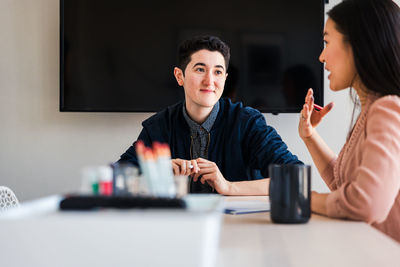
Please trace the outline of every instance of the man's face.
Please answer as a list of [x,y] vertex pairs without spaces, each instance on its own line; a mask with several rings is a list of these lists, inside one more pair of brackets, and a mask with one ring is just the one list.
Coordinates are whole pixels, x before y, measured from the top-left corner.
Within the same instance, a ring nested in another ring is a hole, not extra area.
[[213,107],[222,95],[227,74],[226,73],[226,69],[224,57],[220,52],[203,49],[196,52],[191,56],[191,60],[184,71],[184,76],[180,68],[175,68],[174,73],[179,85],[183,86],[185,93],[186,107],[188,110],[195,111],[199,108],[208,108]]

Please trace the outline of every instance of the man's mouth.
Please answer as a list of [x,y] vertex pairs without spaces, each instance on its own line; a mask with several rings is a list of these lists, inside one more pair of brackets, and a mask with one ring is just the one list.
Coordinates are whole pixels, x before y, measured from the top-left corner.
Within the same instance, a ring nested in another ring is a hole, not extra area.
[[210,93],[212,93],[216,91],[212,89],[211,89],[200,89],[201,92]]

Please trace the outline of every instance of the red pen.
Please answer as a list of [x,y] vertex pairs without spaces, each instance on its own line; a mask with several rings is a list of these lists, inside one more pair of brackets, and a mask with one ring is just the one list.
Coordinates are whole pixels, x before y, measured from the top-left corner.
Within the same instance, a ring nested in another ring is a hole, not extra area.
[[315,110],[319,111],[323,109],[324,108],[316,104],[313,105],[313,106]]

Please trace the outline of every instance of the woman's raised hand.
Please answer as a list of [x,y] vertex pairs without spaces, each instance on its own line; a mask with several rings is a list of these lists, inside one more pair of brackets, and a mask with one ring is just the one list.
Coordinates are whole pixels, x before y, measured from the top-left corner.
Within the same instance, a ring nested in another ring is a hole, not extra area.
[[314,109],[314,102],[313,91],[310,87],[305,98],[305,103],[300,113],[300,117],[299,124],[298,128],[300,137],[304,139],[310,138],[313,134],[317,126],[321,121],[324,116],[333,108],[334,104],[333,101],[327,105],[322,109],[318,111],[318,110]]

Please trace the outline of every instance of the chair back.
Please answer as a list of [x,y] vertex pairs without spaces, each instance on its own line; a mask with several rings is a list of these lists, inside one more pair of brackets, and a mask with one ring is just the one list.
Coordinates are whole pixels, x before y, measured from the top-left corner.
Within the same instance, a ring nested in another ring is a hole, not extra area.
[[17,198],[13,192],[10,188],[4,186],[0,186],[0,212],[19,206],[19,203]]

